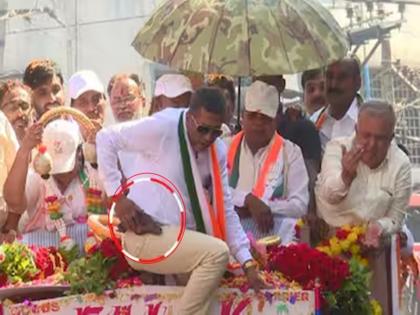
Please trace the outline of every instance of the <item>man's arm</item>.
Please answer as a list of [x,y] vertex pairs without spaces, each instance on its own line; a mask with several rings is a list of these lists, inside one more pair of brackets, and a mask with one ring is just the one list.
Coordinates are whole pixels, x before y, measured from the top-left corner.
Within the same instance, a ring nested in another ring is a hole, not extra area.
[[270,201],[269,200],[268,205],[273,213],[288,217],[299,218],[307,214],[309,199],[309,188],[308,190],[309,180],[308,175],[300,148],[294,144],[285,148],[288,156],[287,162],[288,166],[287,183],[283,186],[287,188],[287,198],[282,200],[282,199]]
[[332,140],[327,144],[322,162],[321,170],[316,185],[317,186],[318,198],[321,198],[331,204],[336,204],[342,201],[346,196],[348,192],[348,188],[342,178],[342,148],[339,142],[335,140]]
[[164,132],[163,126],[158,124],[161,122],[154,116],[143,119],[120,124],[103,129],[97,134],[96,141],[96,145],[98,157],[98,162],[99,174],[103,182],[105,190],[108,196],[113,196],[116,192],[121,183],[122,175],[118,166],[118,151],[145,153],[153,152],[160,143]]
[[226,155],[226,148],[223,143],[216,143],[218,151],[218,156],[221,174],[224,196],[226,227],[227,241],[230,251],[242,266],[247,261],[252,259],[250,251],[250,243],[243,229],[238,216],[234,209],[228,179]]
[[392,200],[390,208],[386,216],[378,220],[378,222],[381,226],[383,230],[382,233],[386,235],[392,234],[396,233],[401,230],[406,211],[411,193],[411,167],[409,162],[404,163],[397,176],[395,186],[395,193]]

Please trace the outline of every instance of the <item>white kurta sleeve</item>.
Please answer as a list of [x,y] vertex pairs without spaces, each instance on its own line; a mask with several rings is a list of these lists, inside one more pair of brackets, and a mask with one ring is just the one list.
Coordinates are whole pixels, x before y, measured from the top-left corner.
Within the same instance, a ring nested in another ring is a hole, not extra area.
[[105,190],[108,196],[114,195],[120,185],[122,176],[118,166],[118,152],[122,151],[147,153],[151,151],[155,151],[157,146],[161,143],[165,128],[162,126],[163,123],[156,115],[142,119],[115,125],[101,130],[97,135],[96,139],[96,143],[98,158],[98,167],[100,177],[103,182]]
[[322,163],[321,171],[316,184],[317,188],[318,198],[321,198],[331,204],[336,204],[342,201],[343,198],[345,198],[348,192],[348,189],[344,183],[341,176],[342,170],[342,150],[341,145],[337,140],[332,140],[327,144],[323,158]]
[[234,206],[239,207],[244,207],[245,205],[245,201],[246,197],[249,193],[250,192],[241,191],[240,189],[236,188],[230,188],[232,195],[232,199]]
[[411,167],[408,161],[403,164],[396,177],[395,190],[389,211],[387,212],[386,216],[378,220],[381,225],[383,229],[385,234],[393,234],[401,230],[405,216],[408,205],[411,192]]
[[238,216],[233,207],[232,197],[228,181],[227,163],[226,154],[226,148],[223,143],[217,143],[218,155],[223,187],[224,195],[225,213],[226,225],[227,243],[232,254],[241,265],[252,258],[250,251],[250,243],[243,229]]
[[300,148],[293,144],[291,144],[285,147],[287,156],[288,169],[287,182],[285,186],[287,187],[287,195],[285,199],[280,199],[269,201],[268,205],[273,213],[292,218],[300,218],[307,214],[309,199],[309,181],[308,174]]

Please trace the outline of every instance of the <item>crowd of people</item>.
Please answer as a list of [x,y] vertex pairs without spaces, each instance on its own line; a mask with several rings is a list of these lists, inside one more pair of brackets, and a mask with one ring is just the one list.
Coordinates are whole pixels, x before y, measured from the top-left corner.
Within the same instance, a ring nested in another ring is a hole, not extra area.
[[[91,206],[106,209],[107,201],[115,195],[120,185],[132,175],[143,172],[158,173],[174,183],[186,202],[186,230],[183,240],[173,255],[159,263],[147,265],[129,261],[133,268],[156,274],[189,274],[181,303],[181,314],[206,314],[209,306],[209,296],[217,287],[232,256],[241,264],[251,286],[257,291],[267,287],[260,275],[251,252],[248,232],[258,239],[276,234],[285,245],[296,241],[295,226],[298,219],[305,218],[311,228],[310,242],[314,244],[332,235],[336,228],[345,225],[367,225],[365,249],[371,259],[374,272],[372,284],[374,295],[385,304],[384,250],[391,235],[404,232],[410,241],[410,233],[404,224],[411,192],[411,169],[409,159],[394,140],[395,116],[393,106],[382,101],[363,101],[358,92],[361,86],[360,64],[352,57],[346,57],[322,69],[310,70],[302,74],[303,105],[284,107],[280,99],[286,83],[281,75],[254,77],[246,92],[240,119],[234,119],[236,96],[234,79],[223,75],[210,75],[203,86],[194,88],[189,78],[182,74],[164,74],[157,80],[149,115],[141,118],[138,113],[145,105],[144,89],[137,74],[119,73],[111,78],[106,89],[96,74],[89,70],[82,70],[71,76],[65,89],[63,76],[57,64],[50,60],[35,60],[26,67],[22,81],[7,81],[0,84],[0,196],[1,234],[3,242],[17,239],[27,244],[57,247],[65,236],[74,239],[82,249],[88,233],[87,218]],[[131,188],[116,201],[116,213],[121,222],[123,248],[135,257],[155,257],[173,245],[179,229],[179,213],[176,202],[168,192],[146,183],[141,183]],[[90,135],[75,121],[64,116],[45,124],[39,121],[51,108],[69,106],[85,114],[94,124],[96,132]],[[37,151],[48,152],[53,162],[48,176],[41,176],[32,165]],[[95,142],[98,159],[97,167],[85,161],[83,145],[86,141]],[[104,124],[104,114],[108,105],[116,122],[111,125]],[[71,102],[65,105],[65,90]]]

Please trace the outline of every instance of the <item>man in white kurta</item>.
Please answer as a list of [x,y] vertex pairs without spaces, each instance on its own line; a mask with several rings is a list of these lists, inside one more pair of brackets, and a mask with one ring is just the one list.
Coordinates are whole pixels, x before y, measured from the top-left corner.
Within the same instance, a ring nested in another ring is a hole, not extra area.
[[[238,217],[233,208],[228,182],[226,166],[226,149],[221,140],[216,138],[221,134],[220,126],[223,120],[225,106],[222,94],[215,88],[202,88],[193,95],[190,110],[169,108],[142,120],[124,123],[101,130],[97,137],[97,146],[99,162],[99,170],[103,177],[106,191],[111,197],[120,185],[121,175],[117,167],[118,152],[122,150],[136,152],[140,155],[143,162],[138,168],[138,172],[149,172],[156,173],[167,178],[177,187],[185,202],[187,210],[187,229],[182,242],[176,251],[164,261],[150,265],[142,265],[129,261],[134,268],[161,274],[169,274],[193,272],[184,292],[178,314],[206,314],[211,296],[225,270],[228,260],[228,248],[224,242],[215,237],[194,231],[196,229],[209,234],[219,228],[226,230],[226,241],[231,254],[243,265],[251,285],[257,289],[261,283],[255,269],[251,265],[252,259],[249,248],[249,242],[242,228]],[[128,229],[123,238],[123,246],[131,254],[141,258],[151,258],[162,254],[174,244],[179,228],[179,210],[173,196],[157,184],[141,183],[131,187],[126,200],[116,202],[126,205],[137,210],[127,221],[133,220],[138,225],[132,226],[127,222]],[[216,182],[212,169],[216,162],[219,166],[223,199],[225,223],[224,227],[209,224],[202,200],[214,193]],[[121,220],[128,217],[123,211],[117,212]],[[197,192],[198,202],[191,192],[192,185]],[[210,150],[216,153],[217,161],[210,157]],[[186,177],[186,169],[193,175],[189,178]],[[135,206],[131,207],[129,202],[134,202]],[[197,207],[202,211],[197,213]]]
[[[230,146],[229,153],[229,161],[230,183],[233,193],[233,201],[241,217],[241,222],[245,230],[252,233],[258,239],[270,235],[279,235],[284,245],[294,240],[295,232],[295,226],[297,219],[306,215],[309,201],[308,180],[308,175],[300,148],[296,145],[280,136],[276,131],[276,123],[275,119],[279,104],[277,89],[261,81],[255,81],[247,90],[245,101],[245,110],[243,120],[243,132],[235,136]],[[263,189],[256,188],[264,177]]]
[[379,102],[367,102],[360,108],[355,136],[333,139],[326,147],[321,170],[315,189],[318,214],[331,228],[339,227],[345,224],[353,225],[368,224],[365,243],[370,265],[373,270],[372,287],[373,295],[387,311],[389,286],[386,267],[386,255],[381,244],[390,236],[399,232],[403,224],[411,191],[411,169],[409,160],[405,153],[394,143],[393,136],[395,124],[395,116],[392,106]]

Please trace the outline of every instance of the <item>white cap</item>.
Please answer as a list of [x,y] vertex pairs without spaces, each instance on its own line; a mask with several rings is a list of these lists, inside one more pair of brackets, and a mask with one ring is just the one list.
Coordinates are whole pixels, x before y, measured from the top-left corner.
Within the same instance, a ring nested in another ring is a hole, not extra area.
[[276,117],[279,106],[279,94],[276,88],[261,81],[255,81],[248,87],[246,92],[245,99],[245,110],[251,112],[258,112],[272,118]]
[[300,97],[294,97],[296,98],[288,99],[283,99],[282,101],[283,109],[284,113],[287,109],[292,108],[303,110],[303,103]]
[[69,172],[73,170],[75,163],[77,147],[81,144],[81,136],[78,124],[74,121],[58,119],[47,124],[43,133],[43,143],[46,147],[48,152],[52,159],[52,167],[51,174],[60,174]]
[[88,70],[82,70],[73,74],[69,80],[68,85],[69,91],[69,95],[71,99],[76,99],[84,93],[88,91],[95,91],[100,93],[104,93],[104,87],[95,72]]
[[154,95],[155,97],[163,95],[169,98],[174,98],[187,92],[193,92],[192,84],[189,78],[183,75],[179,74],[165,74],[160,77],[156,82],[155,91]]

